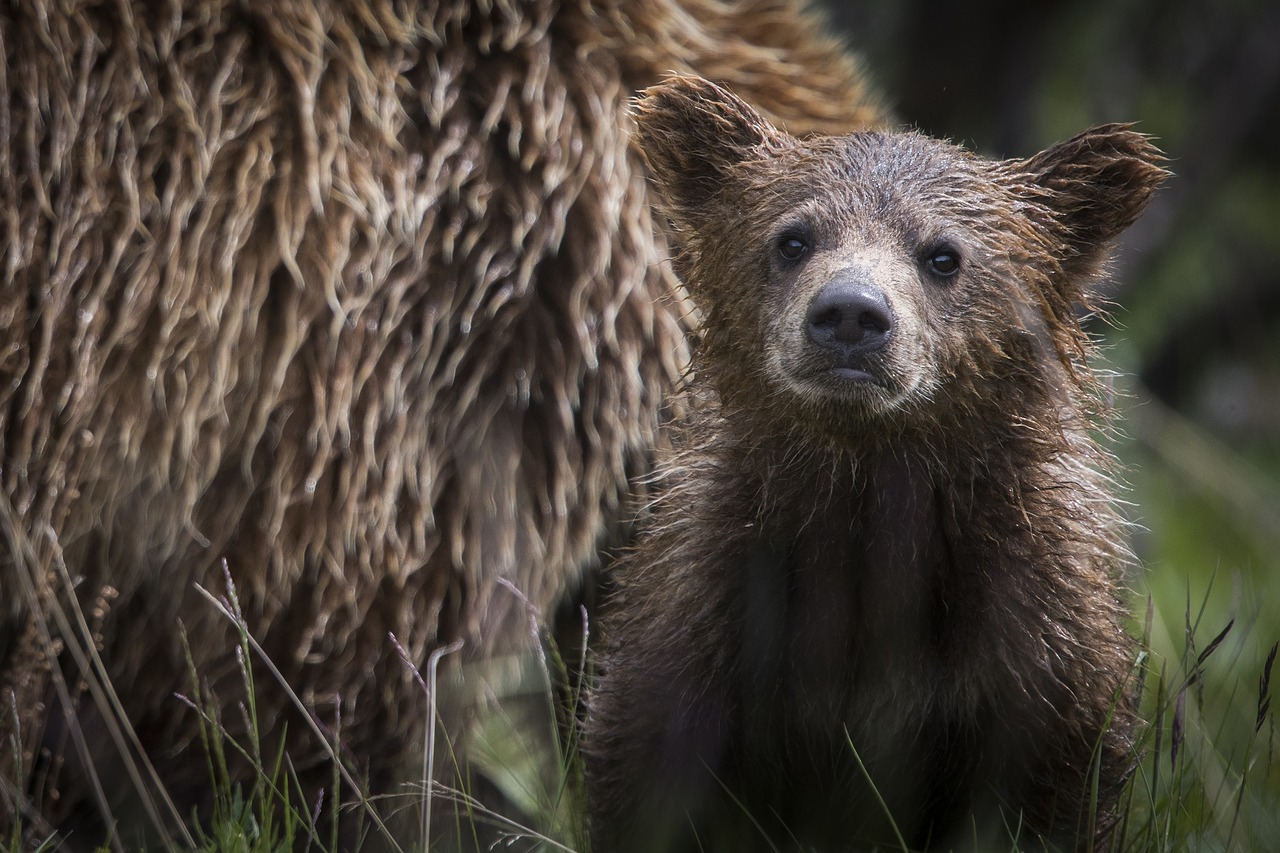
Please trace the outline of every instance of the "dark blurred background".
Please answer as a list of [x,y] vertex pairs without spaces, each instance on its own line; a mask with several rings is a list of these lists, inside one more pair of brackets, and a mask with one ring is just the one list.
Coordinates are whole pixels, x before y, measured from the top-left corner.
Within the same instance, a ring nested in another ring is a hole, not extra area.
[[[1199,724],[1205,735],[1191,772],[1207,788],[1205,809],[1222,811],[1212,829],[1198,828],[1210,850],[1251,838],[1280,846],[1280,786],[1266,656],[1280,636],[1280,95],[1280,2],[1256,0],[1081,0],[1074,2],[899,0],[826,0],[829,12],[902,122],[997,157],[1026,156],[1094,124],[1127,120],[1157,140],[1175,174],[1119,246],[1106,296],[1113,302],[1110,323],[1091,321],[1090,329],[1104,340],[1106,365],[1117,371],[1122,437],[1115,447],[1126,466],[1140,567],[1134,574],[1136,632],[1149,634],[1156,674],[1164,667],[1171,717],[1180,712],[1182,731]],[[1224,641],[1201,660],[1212,639],[1230,623]]]

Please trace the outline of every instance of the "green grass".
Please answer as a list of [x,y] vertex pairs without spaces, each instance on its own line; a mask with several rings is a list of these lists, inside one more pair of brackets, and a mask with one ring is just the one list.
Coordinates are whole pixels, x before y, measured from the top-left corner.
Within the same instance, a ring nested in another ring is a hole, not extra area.
[[[1112,851],[1193,851],[1266,850],[1280,835],[1280,766],[1276,760],[1276,723],[1271,701],[1275,653],[1274,626],[1259,611],[1239,612],[1243,596],[1238,582],[1221,595],[1221,579],[1195,595],[1184,579],[1160,579],[1154,586],[1135,629],[1145,636],[1147,650],[1138,662],[1147,728],[1141,745],[1142,757],[1128,790]],[[552,653],[521,663],[515,692],[530,700],[492,709],[478,727],[471,759],[531,823],[506,822],[461,788],[422,785],[420,812],[456,810],[462,837],[480,838],[466,823],[492,830],[513,850],[585,850],[576,743],[562,744],[555,724],[539,734],[529,726],[555,720],[554,696],[562,691],[569,668]],[[176,848],[244,853],[298,849],[334,851],[337,838],[325,835],[321,812],[307,809],[287,754],[263,754],[255,718],[254,688],[267,666],[240,619],[232,586],[225,597],[212,602],[243,629],[237,655],[249,699],[242,711],[250,722],[247,743],[232,738],[221,723],[222,708],[201,690],[197,672],[186,700],[200,713],[200,742],[214,797],[212,819],[189,825],[191,843],[175,843]],[[340,728],[331,743],[335,775],[332,789],[350,792],[341,807],[365,815],[369,831],[405,850],[425,849],[424,834],[388,839],[383,809],[405,807],[402,798],[378,797],[364,791],[340,760]],[[228,772],[228,756],[234,752],[258,769],[252,784],[233,785]],[[16,829],[3,848],[26,850]],[[568,696],[581,696],[581,684],[571,684]],[[1221,609],[1234,603],[1236,617]],[[428,691],[433,672],[421,684]]]
[[1280,766],[1275,761],[1275,720],[1270,705],[1273,656],[1268,656],[1257,672],[1243,665],[1240,654],[1254,639],[1235,621],[1206,626],[1207,600],[1182,607],[1178,640],[1167,635],[1161,622],[1179,617],[1158,611],[1153,598],[1147,621],[1152,646],[1172,645],[1178,652],[1176,658],[1152,652],[1143,657],[1143,712],[1149,723],[1142,741],[1142,759],[1128,788],[1126,804],[1114,850],[1266,850],[1280,836],[1278,787]]
[[[281,749],[264,761],[259,716],[256,703],[256,682],[253,662],[255,647],[243,619],[236,590],[228,573],[226,598],[218,599],[205,593],[211,604],[237,626],[240,641],[234,652],[245,690],[246,704],[242,710],[247,723],[248,743],[241,743],[221,723],[223,709],[204,687],[192,658],[184,631],[183,638],[191,681],[190,697],[182,697],[198,715],[199,739],[207,765],[213,798],[212,814],[206,827],[193,817],[192,830],[198,850],[246,853],[292,849],[304,830],[313,837],[320,836],[316,813],[306,812],[297,778],[283,751],[288,732],[280,738]],[[228,754],[234,751],[257,771],[249,791],[233,780],[229,769]],[[338,781],[335,777],[333,790],[338,790]]]
[[[429,738],[421,758],[421,777],[414,793],[369,792],[343,760],[340,725],[334,728],[331,742],[317,724],[312,734],[326,743],[334,775],[329,790],[347,792],[343,800],[329,798],[329,812],[342,811],[344,821],[357,817],[360,837],[375,839],[391,850],[428,850],[429,827],[440,828],[433,818],[454,822],[455,845],[479,848],[497,840],[508,849],[570,851],[581,845],[582,813],[574,780],[581,778],[574,747],[561,744],[554,697],[563,695],[570,670],[557,655],[539,650],[538,656],[517,661],[517,682],[504,688],[504,701],[491,704],[471,735],[468,772],[481,772],[529,824],[499,813],[468,790],[468,775],[456,774],[454,786],[440,784],[437,769],[460,764],[448,750],[448,740]],[[192,670],[193,696],[189,703],[201,712],[201,743],[208,761],[214,796],[213,816],[206,827],[194,828],[199,850],[253,853],[296,849],[301,842],[308,850],[338,850],[337,820],[323,820],[320,808],[307,811],[296,774],[283,751],[269,757],[262,754],[255,703],[255,659],[279,682],[280,675],[249,632],[241,614],[233,583],[228,573],[226,597],[205,596],[239,630],[240,642],[236,655],[246,690],[247,743],[237,742],[218,721],[219,708],[199,691],[199,674]],[[437,650],[421,673],[396,643],[405,666],[411,670],[434,720],[437,677],[441,663],[458,645]],[[226,768],[229,748],[248,761],[257,773],[250,791],[232,783]],[[407,822],[391,818],[409,808],[420,816],[413,831],[396,830]],[[571,691],[575,704],[582,692],[580,682]],[[305,713],[303,702],[293,695],[294,703]]]
[[[1267,850],[1280,833],[1280,767],[1276,760],[1276,722],[1271,700],[1276,645],[1272,639],[1259,660],[1252,652],[1273,626],[1247,614],[1221,622],[1216,585],[1195,598],[1184,582],[1181,596],[1162,589],[1149,597],[1134,630],[1145,635],[1147,649],[1136,665],[1143,687],[1142,707],[1150,723],[1143,737],[1141,760],[1127,791],[1122,818],[1111,847],[1112,851],[1194,851]],[[570,668],[551,653],[524,661],[517,670],[515,693],[528,700],[493,708],[478,727],[472,755],[475,766],[528,818],[528,822],[506,822],[461,788],[422,786],[420,813],[456,811],[462,836],[474,841],[495,827],[504,849],[585,851],[580,787],[581,771],[574,743],[560,743],[560,727],[538,733],[529,726],[555,720],[554,696],[562,692]],[[196,672],[186,701],[200,712],[200,743],[214,795],[212,819],[189,825],[191,844],[176,843],[178,849],[248,853],[297,849],[336,850],[336,838],[325,834],[321,812],[307,809],[287,754],[263,754],[255,721],[254,690],[267,667],[248,633],[242,630],[237,656],[249,699],[242,711],[250,722],[247,741],[232,739],[220,719],[227,712],[202,691]],[[422,832],[391,839],[383,835],[387,810],[406,807],[402,797],[373,796],[335,759],[334,789],[349,792],[341,808],[364,815],[368,832],[406,851],[426,848]],[[252,783],[234,785],[226,768],[233,751],[258,769]],[[233,586],[215,605],[241,626]],[[5,849],[24,850],[16,830]],[[340,728],[331,743],[333,756],[341,755]],[[570,697],[581,696],[581,683],[570,685]],[[433,673],[426,673],[421,686],[428,691]]]
[[[480,773],[513,809],[499,813],[490,805],[494,798],[473,796],[466,773],[453,773],[454,785],[439,782],[461,763],[451,754],[448,739],[428,738],[417,783],[396,792],[367,790],[345,753],[340,718],[324,729],[285,683],[286,690],[312,731],[271,738],[281,745],[268,754],[256,699],[266,679],[285,684],[279,672],[247,628],[230,574],[226,572],[225,591],[220,596],[201,589],[207,603],[235,626],[239,641],[233,652],[244,689],[245,702],[227,707],[208,688],[187,651],[190,681],[176,697],[196,713],[199,731],[188,753],[191,762],[202,762],[209,781],[211,808],[207,815],[180,815],[162,788],[156,797],[154,776],[134,783],[148,805],[147,827],[155,848],[230,853],[306,850],[321,853],[371,841],[388,850],[486,849],[495,844],[509,850],[575,850],[584,847],[580,778],[576,744],[561,743],[562,727],[576,741],[578,725],[557,725],[557,696],[572,696],[567,713],[577,720],[581,681],[569,685],[569,669],[552,650],[517,661],[517,682],[503,686],[503,701],[489,703],[471,736],[468,773]],[[332,773],[325,798],[310,805],[284,744],[306,742],[309,754],[317,741],[325,746]],[[62,840],[33,815],[0,838],[2,852],[58,850]],[[434,720],[438,664],[458,646],[439,649],[420,673],[397,644],[405,666],[410,668]],[[139,826],[120,826],[121,834],[95,840],[101,850],[132,850]],[[452,821],[455,841],[444,847],[428,844],[428,825],[437,833]],[[0,786],[0,813],[20,815],[15,792]],[[21,758],[17,742],[0,746]],[[343,844],[338,837],[337,813],[342,813]],[[232,767],[250,767],[248,779]],[[224,724],[233,713],[239,725]],[[121,780],[105,780],[105,788]]]

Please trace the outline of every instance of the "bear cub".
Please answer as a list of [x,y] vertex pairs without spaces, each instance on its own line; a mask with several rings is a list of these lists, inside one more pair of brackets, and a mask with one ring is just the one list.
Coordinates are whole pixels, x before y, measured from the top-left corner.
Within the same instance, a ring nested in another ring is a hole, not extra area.
[[682,239],[676,266],[701,314],[686,396],[688,412],[637,546],[620,563],[587,730],[587,777],[593,850],[602,851],[845,849],[1088,849],[1105,842],[1132,759],[1131,643],[1124,631],[1118,577],[1127,559],[1107,453],[1095,438],[1109,415],[1077,314],[1105,262],[1108,243],[1136,219],[1165,175],[1158,150],[1125,125],[1100,126],[1025,160],[991,161],[913,132],[874,132],[800,140],[773,126],[732,93],[700,78],[675,77],[645,92],[635,108],[637,136],[665,215]]

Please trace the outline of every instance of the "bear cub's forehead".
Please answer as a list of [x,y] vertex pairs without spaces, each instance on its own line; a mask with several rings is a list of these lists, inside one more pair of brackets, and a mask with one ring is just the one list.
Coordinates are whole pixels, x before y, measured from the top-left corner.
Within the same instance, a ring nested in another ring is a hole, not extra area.
[[913,132],[864,132],[845,136],[815,137],[804,140],[792,150],[758,164],[767,174],[755,186],[751,207],[758,212],[765,209],[786,220],[798,219],[822,230],[852,228],[928,230],[963,224],[986,231],[981,223],[993,216],[1008,215],[1013,207],[1005,186],[995,179],[994,164],[952,144]]
[[947,196],[957,187],[986,181],[986,168],[989,164],[957,146],[913,132],[877,132],[871,131],[844,136],[812,139],[800,146],[801,159],[821,171],[828,171],[835,187],[872,196],[937,193]]

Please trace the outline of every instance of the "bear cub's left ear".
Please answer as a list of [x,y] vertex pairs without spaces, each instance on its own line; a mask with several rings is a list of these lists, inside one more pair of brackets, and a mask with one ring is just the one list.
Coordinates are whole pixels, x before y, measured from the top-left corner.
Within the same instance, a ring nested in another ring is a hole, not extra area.
[[1106,245],[1138,218],[1156,190],[1170,175],[1162,166],[1165,158],[1147,136],[1133,131],[1128,124],[1107,124],[1087,130],[1020,163],[1015,167],[1032,185],[1047,192],[1037,200],[1049,207],[1057,220],[1067,252],[1061,263],[1069,274],[1085,276],[1092,274],[1103,259]]

